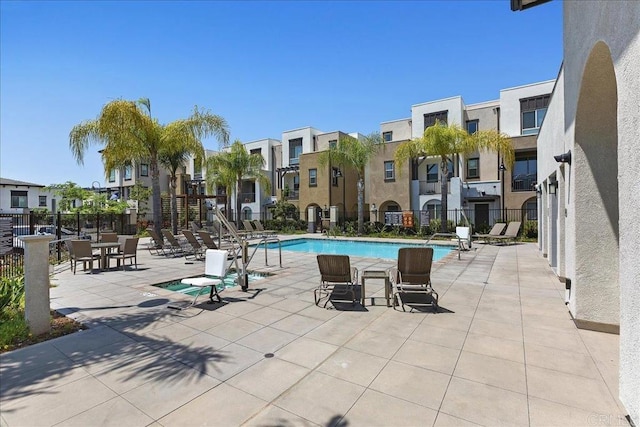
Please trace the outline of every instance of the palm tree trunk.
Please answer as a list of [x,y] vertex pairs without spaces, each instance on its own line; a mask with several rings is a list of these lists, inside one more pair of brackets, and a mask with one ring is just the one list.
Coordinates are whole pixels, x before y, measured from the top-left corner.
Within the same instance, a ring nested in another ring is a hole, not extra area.
[[152,218],[155,230],[161,236],[162,222],[162,214],[161,195],[159,177],[159,170],[157,156],[153,153],[150,160],[150,162],[152,189],[152,205],[153,213]]
[[[170,185],[170,198],[171,220],[171,225],[173,234],[178,234],[178,217],[177,204],[176,189],[177,185],[176,180],[177,182],[177,177],[173,176],[172,175]],[[188,202],[187,204],[187,212],[188,210]]]
[[447,220],[448,206],[448,177],[447,158],[442,156],[440,168],[441,172],[441,232],[446,233],[448,228]]
[[[357,185],[358,197],[358,235],[363,234],[364,228],[364,186],[365,186],[363,177],[359,177]],[[345,211],[346,214],[346,208]],[[344,181],[343,184],[344,186]]]

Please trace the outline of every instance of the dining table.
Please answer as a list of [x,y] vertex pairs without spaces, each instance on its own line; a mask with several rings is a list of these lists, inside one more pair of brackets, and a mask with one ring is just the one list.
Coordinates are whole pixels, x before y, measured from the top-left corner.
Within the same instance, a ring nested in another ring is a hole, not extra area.
[[120,242],[98,242],[90,244],[92,249],[100,249],[100,270],[106,270],[108,265],[107,258],[108,258],[108,254],[111,250],[120,246]]

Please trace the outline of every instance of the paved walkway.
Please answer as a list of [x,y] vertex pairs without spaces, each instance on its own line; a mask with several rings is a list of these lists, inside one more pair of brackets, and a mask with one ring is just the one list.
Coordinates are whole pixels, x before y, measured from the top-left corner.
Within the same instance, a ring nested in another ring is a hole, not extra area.
[[[158,426],[191,425],[371,426],[522,425],[625,425],[624,411],[617,400],[618,336],[575,329],[563,301],[564,290],[532,243],[507,246],[474,245],[475,250],[434,264],[433,283],[441,298],[442,312],[404,312],[385,307],[383,298],[351,311],[314,307],[312,290],[320,280],[314,255],[284,252],[283,267],[264,267],[264,252],[259,250],[251,266],[274,274],[251,284],[250,293],[224,290],[225,304],[203,305],[182,311],[169,310],[166,304],[179,298],[175,293],[148,285],[203,273],[202,263],[149,255],[147,251],[139,251],[139,270],[73,274],[67,269],[54,276],[50,305],[88,324],[91,329],[0,356],[0,422],[1,426],[72,425]],[[377,259],[351,258],[358,269],[385,268],[393,264]],[[367,294],[383,297],[383,281],[367,281]],[[269,264],[277,264],[277,251],[269,251]]]

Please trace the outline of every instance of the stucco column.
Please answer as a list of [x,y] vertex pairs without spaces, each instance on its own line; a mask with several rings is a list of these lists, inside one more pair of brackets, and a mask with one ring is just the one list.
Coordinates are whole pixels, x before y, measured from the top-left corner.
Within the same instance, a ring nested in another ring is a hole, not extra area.
[[25,287],[25,315],[26,321],[33,335],[38,335],[44,333],[49,332],[50,328],[49,257],[49,243],[54,237],[50,235],[45,235],[41,236],[25,236],[19,237],[24,243],[25,256],[24,261]]
[[330,217],[330,228],[336,227],[338,224],[338,207],[336,206],[331,206],[329,207]]

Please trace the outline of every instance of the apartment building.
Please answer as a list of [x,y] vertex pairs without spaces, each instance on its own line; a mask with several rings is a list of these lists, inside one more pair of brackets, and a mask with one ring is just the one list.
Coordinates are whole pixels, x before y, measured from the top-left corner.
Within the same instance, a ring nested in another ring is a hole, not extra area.
[[465,128],[469,133],[489,129],[498,130],[510,136],[516,153],[514,166],[504,165],[499,153],[484,151],[473,153],[465,157],[457,155],[450,159],[447,165],[448,186],[447,203],[449,210],[464,210],[476,226],[491,224],[500,218],[507,217],[510,210],[520,210],[519,218],[535,219],[537,215],[536,192],[536,145],[535,140],[548,106],[553,80],[501,90],[498,100],[469,105],[459,96],[412,105],[410,118],[381,123],[381,132],[388,145],[377,157],[371,165],[368,201],[373,213],[374,207],[380,221],[385,222],[387,212],[406,210],[429,212],[425,219],[440,217],[442,187],[440,158],[428,157],[416,159],[410,164],[407,171],[397,171],[393,158],[398,145],[402,142],[421,136],[425,129],[438,121],[457,124]]
[[11,214],[19,214],[28,213],[34,209],[47,209],[52,212],[56,211],[56,195],[50,191],[46,190],[44,185],[22,181],[5,178],[0,178],[0,213]]
[[[109,198],[116,200],[128,201],[131,208],[135,210],[139,208],[136,202],[131,200],[131,189],[138,183],[148,188],[152,187],[150,165],[148,162],[141,162],[134,162],[122,168],[118,168],[110,170],[102,188],[106,188],[107,193]],[[167,193],[169,190],[169,174],[164,168],[160,166],[160,188],[162,193]],[[152,203],[147,203],[145,207],[146,213],[151,215],[153,210]]]

